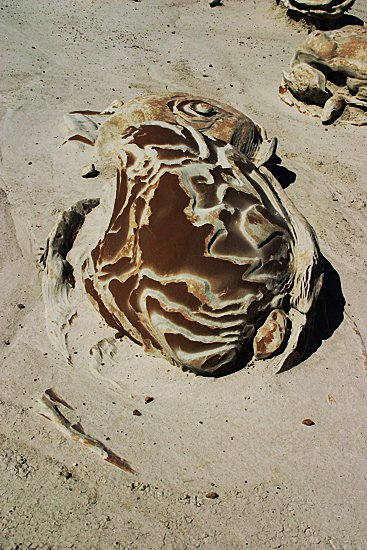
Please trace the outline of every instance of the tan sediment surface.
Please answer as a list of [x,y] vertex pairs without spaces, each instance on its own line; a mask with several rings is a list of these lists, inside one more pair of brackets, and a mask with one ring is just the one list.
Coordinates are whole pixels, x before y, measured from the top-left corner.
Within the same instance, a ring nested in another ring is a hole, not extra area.
[[[271,1],[228,1],[213,9],[207,2],[95,1],[66,3],[8,1],[1,11],[3,31],[2,93],[1,268],[1,368],[2,548],[7,549],[201,548],[365,549],[366,533],[366,370],[367,312],[366,308],[367,226],[366,127],[346,126],[341,121],[326,127],[282,103],[278,96],[279,81],[297,46],[308,36],[300,23],[289,22]],[[65,141],[64,115],[74,110],[101,111],[116,98],[127,101],[141,94],[179,91],[220,100],[252,117],[279,140],[277,173],[288,185],[286,192],[313,226],[326,261],[324,308],[320,308],[309,356],[297,367],[275,376],[265,368],[244,369],[222,378],[205,378],[183,373],[162,360],[147,357],[128,339],[115,340],[116,354],[109,360],[90,362],[89,349],[104,337],[114,337],[89,304],[75,321],[72,347],[73,367],[51,346],[46,333],[41,286],[42,272],[37,262],[59,211],[84,198],[99,197],[104,175],[86,179],[81,176],[83,166],[94,163],[94,149]],[[48,388],[69,426],[110,450],[115,459],[105,460],[57,430],[38,401]],[[361,0],[352,8],[352,14],[367,20],[367,5]],[[113,464],[125,459],[135,473],[127,473]]]

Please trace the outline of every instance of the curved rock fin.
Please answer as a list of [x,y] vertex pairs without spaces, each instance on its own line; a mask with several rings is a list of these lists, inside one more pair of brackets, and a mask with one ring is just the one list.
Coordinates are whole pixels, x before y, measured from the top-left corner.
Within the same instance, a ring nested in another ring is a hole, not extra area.
[[67,256],[84,221],[86,216],[93,208],[99,204],[99,199],[86,199],[78,202],[68,210],[61,212],[56,223],[47,240],[44,253],[40,260],[45,269],[42,282],[42,289],[45,305],[46,325],[49,337],[71,365],[71,357],[67,345],[67,335],[71,324],[76,314],[75,308],[71,301],[71,296],[75,283],[72,265],[67,261]]

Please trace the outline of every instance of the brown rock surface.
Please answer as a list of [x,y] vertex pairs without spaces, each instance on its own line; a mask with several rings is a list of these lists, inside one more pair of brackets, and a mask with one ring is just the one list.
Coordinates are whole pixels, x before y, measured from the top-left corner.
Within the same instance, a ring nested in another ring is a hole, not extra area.
[[[2,104],[1,279],[2,382],[0,399],[1,423],[2,502],[1,543],[4,548],[136,548],[283,548],[363,550],[367,536],[365,437],[367,312],[365,306],[366,282],[366,127],[324,126],[282,103],[277,96],[279,76],[300,43],[307,38],[307,31],[279,16],[268,1],[242,2],[235,0],[213,10],[207,2],[124,2],[112,0],[79,3],[8,1],[1,11],[3,26]],[[126,338],[116,342],[113,331],[101,323],[87,299],[81,306],[69,339],[73,368],[52,347],[46,334],[38,258],[44,251],[46,237],[59,212],[87,197],[101,197],[101,178],[116,178],[115,166],[106,164],[97,179],[81,179],[80,167],[95,162],[93,147],[73,141],[64,145],[63,114],[82,109],[100,112],[117,97],[126,102],[143,94],[181,91],[216,99],[249,115],[279,139],[278,154],[282,161],[275,168],[288,194],[314,228],[326,260],[324,302],[316,319],[317,335],[303,364],[276,376],[260,364],[217,379],[194,376],[168,366],[166,360],[146,357],[139,347]],[[128,474],[60,433],[42,415],[37,401],[48,387],[74,409],[59,408],[72,426],[83,426],[85,432],[128,461],[137,473]],[[365,2],[356,2],[352,13],[367,20]],[[217,500],[204,498],[210,487],[221,496]],[[307,416],[315,422],[314,428],[301,425]],[[147,394],[156,398],[151,405],[142,405]],[[131,413],[144,406],[142,417]]]

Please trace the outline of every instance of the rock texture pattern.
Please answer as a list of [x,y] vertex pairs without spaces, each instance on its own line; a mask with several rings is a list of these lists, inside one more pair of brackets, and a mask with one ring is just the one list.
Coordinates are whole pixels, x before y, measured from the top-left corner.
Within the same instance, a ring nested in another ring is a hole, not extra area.
[[[261,360],[272,356],[275,370],[290,366],[299,359],[315,301],[322,283],[322,269],[317,245],[312,229],[286,196],[281,186],[263,165],[270,163],[276,141],[267,142],[264,131],[241,113],[218,103],[177,94],[166,96],[147,96],[124,105],[102,125],[96,145],[102,160],[115,162],[118,176],[113,182],[113,194],[107,193],[109,204],[102,200],[101,207],[111,211],[110,219],[96,245],[87,250],[83,262],[84,285],[90,299],[107,323],[143,346],[147,352],[164,356],[172,363],[199,373],[213,373],[223,366],[233,362],[243,349],[252,350],[250,355]],[[51,266],[46,261],[46,281],[50,280]],[[93,212],[98,220],[98,205]]]
[[346,11],[352,7],[356,0],[284,0],[280,0],[282,5],[289,10],[315,19],[330,20],[337,19],[343,15]]
[[[350,25],[336,30],[326,32],[316,31],[310,34],[307,38],[297,49],[291,63],[291,71],[283,74],[283,79],[279,90],[281,99],[291,105],[296,105],[299,110],[308,114],[321,117],[323,123],[333,122],[341,114],[347,105],[348,111],[346,118],[357,124],[367,124],[367,118],[365,112],[367,108],[367,27]],[[355,108],[361,112],[355,115]]]

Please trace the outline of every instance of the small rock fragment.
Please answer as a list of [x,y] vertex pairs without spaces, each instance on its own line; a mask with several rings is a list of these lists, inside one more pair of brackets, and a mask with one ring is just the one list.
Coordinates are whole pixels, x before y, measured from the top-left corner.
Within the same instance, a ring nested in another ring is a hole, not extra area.
[[154,397],[148,396],[146,396],[145,399],[145,404],[147,404],[153,401],[154,399]]
[[134,471],[126,460],[121,458],[103,444],[103,443],[87,434],[81,433],[74,428],[66,417],[61,413],[59,409],[48,396],[45,392],[39,401],[42,411],[39,413],[48,420],[52,422],[55,426],[64,436],[69,438],[73,441],[83,445],[100,456],[104,460],[129,473],[134,473]]
[[138,409],[134,409],[133,411],[133,415],[137,416],[141,416],[142,414]]
[[254,350],[254,355],[256,359],[264,359],[270,356],[280,348],[287,334],[287,317],[283,310],[275,309],[268,316],[265,322],[258,330],[255,336],[253,344]]
[[223,5],[221,1],[222,0],[211,0],[213,1],[209,2],[210,7],[222,6]]
[[315,422],[314,422],[310,419],[304,419],[302,422],[302,424],[307,426],[311,426],[315,424]]
[[346,82],[347,86],[349,90],[352,94],[357,94],[360,88],[365,86],[365,80],[356,78],[347,77]]
[[[114,114],[123,104],[123,102],[119,99],[116,98],[111,102],[109,106],[100,113],[101,115]],[[139,0],[133,0],[136,1],[141,1]]]
[[283,71],[283,76],[286,86],[293,94],[297,99],[323,106],[326,100],[330,97],[330,93],[326,88],[326,77],[322,72],[306,63],[300,63],[293,68],[289,74]]
[[359,100],[363,101],[367,101],[367,86],[361,86],[358,91],[356,97]]
[[21,303],[20,303],[16,306],[20,309],[26,308],[25,307],[25,305]]
[[348,207],[352,207],[356,209],[360,210],[366,207],[366,202],[362,200],[355,200],[353,199],[348,202]]
[[330,395],[328,393],[327,400],[328,398],[328,403],[335,403],[335,399]]
[[93,120],[86,116],[82,114],[78,113],[72,113],[64,115],[64,122],[68,130],[67,135],[62,145],[70,141],[76,141],[93,146],[97,138],[98,134],[98,126]]
[[325,103],[323,111],[321,118],[322,123],[325,124],[333,122],[338,116],[340,116],[343,111],[346,104],[345,100],[343,96],[339,94],[335,94],[335,95],[328,99]]
[[211,499],[215,499],[219,497],[219,494],[215,492],[210,492],[206,494],[206,498]]
[[93,178],[97,177],[100,173],[95,167],[95,164],[92,163],[92,164],[84,166],[82,170],[81,176],[86,179],[89,178]]

